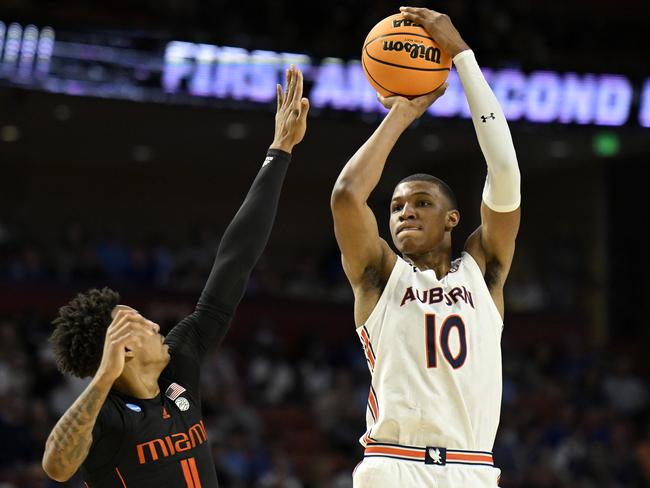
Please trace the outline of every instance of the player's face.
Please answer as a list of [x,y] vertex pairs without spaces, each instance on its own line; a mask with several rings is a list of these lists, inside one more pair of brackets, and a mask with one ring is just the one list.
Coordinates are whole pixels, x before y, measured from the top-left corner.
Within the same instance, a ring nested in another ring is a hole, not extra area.
[[450,209],[449,201],[440,191],[437,185],[426,181],[412,181],[399,184],[395,189],[390,208],[390,229],[394,244],[403,255],[420,255],[432,251],[443,242],[445,232],[451,229],[457,221],[458,212]]
[[145,318],[136,310],[125,305],[119,305],[113,310],[113,314],[120,309],[124,309],[132,311],[136,313],[143,319],[146,326],[151,327],[155,334],[144,336],[142,342],[141,346],[134,348],[134,352],[139,362],[144,365],[154,363],[166,364],[169,360],[169,346],[164,343],[164,337],[160,333],[160,326],[156,323]]
[[144,363],[158,363],[166,365],[169,360],[169,346],[164,343],[164,337],[159,332],[160,328],[157,323],[151,322],[152,329],[154,330],[155,334],[145,337],[140,351],[141,361]]

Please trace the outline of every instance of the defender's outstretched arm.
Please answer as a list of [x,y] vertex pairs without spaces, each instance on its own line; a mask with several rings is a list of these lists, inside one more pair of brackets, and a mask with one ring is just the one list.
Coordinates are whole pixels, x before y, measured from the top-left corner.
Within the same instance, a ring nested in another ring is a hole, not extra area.
[[171,330],[166,339],[176,353],[184,349],[199,360],[222,340],[227,331],[233,314],[246,289],[249,277],[267,244],[276,215],[282,186],[291,158],[291,151],[304,137],[309,106],[308,98],[303,98],[303,76],[298,69],[292,67],[287,72],[287,84],[285,93],[278,84],[277,89],[278,97],[274,140],[260,169],[243,203],[222,237],[211,272],[194,312]]

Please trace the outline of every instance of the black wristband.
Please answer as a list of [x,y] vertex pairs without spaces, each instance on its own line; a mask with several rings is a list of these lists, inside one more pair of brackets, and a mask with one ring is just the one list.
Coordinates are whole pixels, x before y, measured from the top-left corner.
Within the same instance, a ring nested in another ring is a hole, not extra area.
[[291,162],[291,153],[278,149],[272,148],[268,149],[265,161],[265,165],[275,160],[279,161],[283,161],[287,163]]

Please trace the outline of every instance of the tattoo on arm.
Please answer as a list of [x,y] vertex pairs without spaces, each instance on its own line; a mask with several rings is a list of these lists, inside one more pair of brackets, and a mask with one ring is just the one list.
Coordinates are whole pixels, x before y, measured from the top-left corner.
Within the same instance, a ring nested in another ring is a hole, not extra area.
[[92,430],[102,405],[109,391],[91,383],[88,387],[58,421],[47,440],[45,455],[49,466],[58,466],[62,473],[72,475],[85,459],[92,441]]

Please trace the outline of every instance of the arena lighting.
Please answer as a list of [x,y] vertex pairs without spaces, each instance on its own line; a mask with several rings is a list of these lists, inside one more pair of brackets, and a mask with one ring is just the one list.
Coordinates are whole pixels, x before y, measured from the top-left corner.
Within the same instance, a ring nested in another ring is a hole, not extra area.
[[[275,83],[281,79],[282,72],[288,64],[287,57],[296,57],[308,80],[314,83],[309,95],[313,106],[317,108],[330,107],[337,110],[372,112],[384,110],[376,100],[375,92],[366,81],[359,60],[346,61],[336,58],[326,58],[319,65],[313,64],[311,59],[305,56],[267,51],[248,51],[244,49],[173,41],[166,47],[162,81],[163,89],[170,94],[183,92],[185,84],[189,94],[195,96],[235,99],[266,103],[275,98]],[[569,123],[619,126],[627,123],[632,105],[633,86],[623,75],[562,73],[539,71],[527,74],[515,69],[493,70],[486,68],[484,73],[500,101],[509,120],[524,120],[540,123]],[[469,109],[457,74],[451,71],[447,93],[428,111],[433,115],[444,117],[460,116],[469,118]]]
[[[258,104],[271,104],[275,97],[275,84],[282,81],[284,69],[293,63],[303,70],[309,89],[308,95],[314,108],[368,114],[384,111],[365,78],[359,60],[345,60],[333,57],[317,60],[304,54],[280,52],[158,39],[145,33],[106,31],[87,32],[56,31],[51,27],[23,26],[17,23],[0,22],[0,84],[64,94],[162,103],[253,108]],[[546,70],[527,73],[517,69],[494,70],[484,67],[483,72],[499,99],[509,120],[520,120],[540,124],[587,124],[612,127],[637,123],[643,127],[650,127],[650,77],[641,86],[635,86],[627,77],[617,74],[560,73]],[[436,117],[469,117],[469,110],[457,75],[452,69],[447,93],[430,108],[429,113]]]
[[650,78],[645,80],[645,82],[642,91],[640,106],[639,115],[639,122],[641,126],[646,127],[650,127]]
[[613,157],[619,154],[621,145],[620,138],[615,132],[600,132],[595,134],[592,141],[593,150],[596,155],[604,157]]
[[19,83],[23,81],[28,83],[35,79],[41,79],[48,74],[54,43],[54,30],[50,27],[45,27],[39,30],[36,26],[30,24],[23,28],[19,23],[6,24],[0,21],[0,78],[10,78]]
[[18,141],[20,137],[21,133],[20,128],[14,125],[5,125],[0,127],[0,141],[8,143]]

